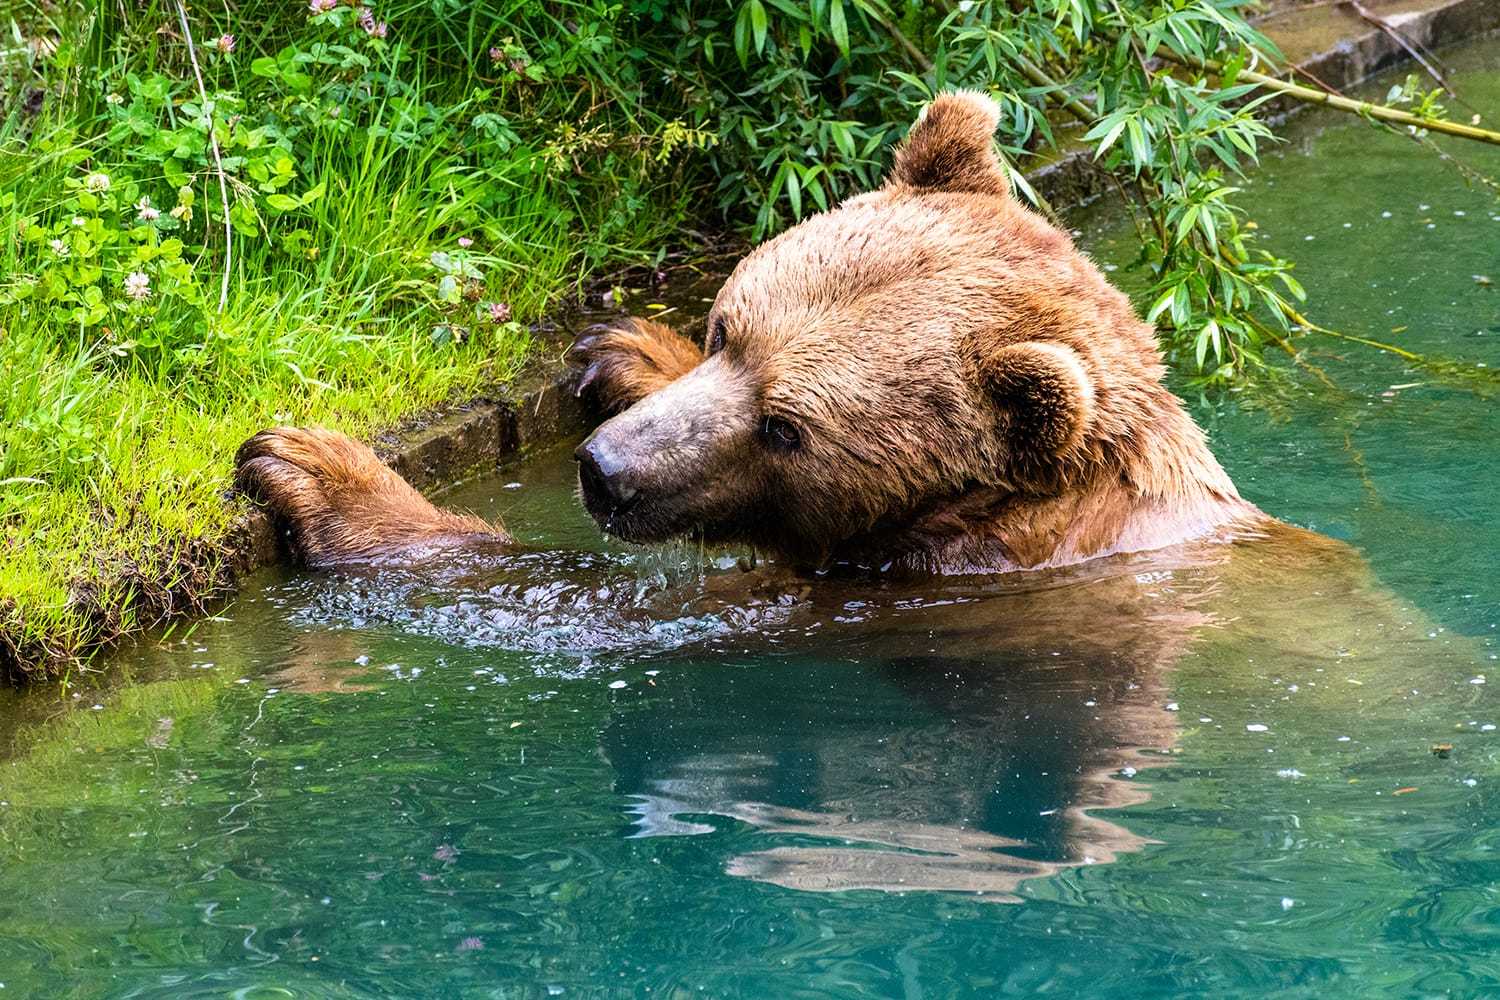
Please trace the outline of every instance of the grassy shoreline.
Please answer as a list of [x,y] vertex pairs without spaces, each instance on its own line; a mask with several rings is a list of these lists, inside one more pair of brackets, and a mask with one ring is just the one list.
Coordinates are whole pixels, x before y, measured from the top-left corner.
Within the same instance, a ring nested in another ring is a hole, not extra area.
[[[0,368],[9,387],[0,410],[0,679],[66,677],[93,651],[171,614],[199,609],[225,582],[225,538],[243,506],[225,501],[234,450],[254,430],[276,423],[321,424],[366,436],[510,379],[528,358],[531,324],[601,265],[641,261],[680,222],[682,195],[668,186],[671,171],[626,170],[584,192],[556,167],[550,149],[514,134],[504,151],[482,131],[493,95],[467,75],[432,72],[442,46],[419,50],[372,30],[351,6],[267,17],[250,38],[195,14],[191,27],[209,101],[204,104],[172,5],[117,8],[80,4],[52,13],[33,6],[16,23],[29,45],[0,60]],[[318,54],[314,61],[288,62],[288,49]]]

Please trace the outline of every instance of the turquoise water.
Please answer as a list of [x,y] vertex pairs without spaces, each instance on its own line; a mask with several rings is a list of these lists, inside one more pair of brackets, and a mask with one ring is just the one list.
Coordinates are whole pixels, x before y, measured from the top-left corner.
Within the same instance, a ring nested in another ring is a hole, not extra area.
[[[0,997],[390,996],[955,997],[1001,996],[1460,997],[1500,994],[1500,642],[1499,424],[1492,391],[1345,342],[1306,340],[1338,394],[1297,373],[1284,385],[1196,406],[1241,490],[1271,513],[1348,544],[1325,548],[1260,546],[1213,565],[1151,557],[1031,583],[958,581],[918,589],[837,584],[747,593],[737,570],[690,551],[641,553],[602,544],[573,499],[566,449],[456,491],[451,501],[502,517],[522,539],[571,554],[518,557],[498,566],[439,566],[420,576],[263,573],[217,621],[121,652],[122,685],[59,700],[54,689],[0,702],[0,723],[31,725],[0,769]],[[1305,120],[1244,195],[1274,246],[1297,259],[1323,324],[1448,358],[1475,375],[1500,366],[1500,286],[1499,214],[1500,205],[1435,162],[1341,119]],[[1500,110],[1500,60],[1473,51],[1454,58],[1469,101]],[[1129,236],[1104,215],[1078,223],[1102,261],[1129,262]],[[1500,155],[1453,150],[1497,173]]]

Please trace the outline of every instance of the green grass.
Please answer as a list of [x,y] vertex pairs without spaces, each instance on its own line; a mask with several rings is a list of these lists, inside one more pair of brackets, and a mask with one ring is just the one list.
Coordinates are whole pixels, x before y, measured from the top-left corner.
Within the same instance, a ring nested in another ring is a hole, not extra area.
[[[296,177],[277,191],[295,199],[317,189],[322,195],[279,213],[249,175],[253,149],[225,148],[241,158],[234,198],[256,212],[234,239],[227,306],[216,308],[225,254],[216,174],[206,147],[165,160],[151,144],[182,142],[197,94],[183,48],[156,33],[175,9],[164,5],[120,20],[112,4],[51,13],[26,8],[3,34],[60,42],[8,48],[0,67],[0,259],[0,527],[0,674],[44,676],[75,668],[79,657],[167,612],[193,609],[215,583],[223,539],[242,505],[226,499],[234,450],[250,433],[271,424],[322,424],[361,436],[514,375],[532,343],[526,328],[592,267],[645,255],[680,218],[681,196],[638,170],[616,170],[609,183],[583,188],[541,142],[507,138],[509,148],[476,145],[474,119],[495,101],[462,72],[443,74],[441,37],[426,52],[374,44],[362,50],[358,33],[331,36],[370,58],[373,69],[329,69],[306,95],[245,70],[259,53],[273,54],[310,31],[306,14],[256,19],[257,39],[239,38],[233,59],[204,50],[216,26],[196,24],[209,89],[239,96],[239,113],[282,137]],[[133,83],[158,72],[174,83],[170,96],[132,106]],[[182,242],[180,265],[163,256],[141,264],[133,252],[175,239]],[[129,298],[124,276],[136,268],[150,275],[152,293],[140,303]],[[180,186],[190,190],[194,212],[173,229],[167,215]],[[137,199],[144,194],[160,209],[163,226],[138,222]],[[348,99],[346,120],[317,115],[359,86],[371,94]],[[446,287],[432,254],[446,254],[457,280]],[[38,115],[21,100],[34,87],[48,95]],[[91,197],[88,176],[108,175],[110,191]],[[513,322],[491,321],[488,303],[508,305]],[[119,125],[128,111],[150,125],[134,132]],[[66,255],[51,247],[54,236],[72,244]]]

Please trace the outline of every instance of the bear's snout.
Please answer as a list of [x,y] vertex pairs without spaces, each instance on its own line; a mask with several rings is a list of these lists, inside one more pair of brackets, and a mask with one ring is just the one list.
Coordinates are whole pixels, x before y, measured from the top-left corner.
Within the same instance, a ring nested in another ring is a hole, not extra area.
[[737,370],[712,359],[606,421],[576,449],[580,494],[585,508],[605,532],[626,541],[650,543],[685,534],[738,540],[746,502],[754,498],[757,477],[756,416],[752,382]]
[[631,484],[627,464],[611,445],[596,434],[576,449],[575,458],[579,464],[580,485],[588,509],[605,509],[611,513],[617,513],[630,504],[638,494],[638,489]]

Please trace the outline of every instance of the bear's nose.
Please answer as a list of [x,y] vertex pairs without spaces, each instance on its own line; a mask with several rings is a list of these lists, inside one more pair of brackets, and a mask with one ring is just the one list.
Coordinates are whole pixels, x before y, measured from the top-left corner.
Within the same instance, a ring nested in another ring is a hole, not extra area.
[[580,466],[580,481],[585,494],[603,501],[616,510],[625,506],[636,496],[637,490],[626,481],[626,466],[617,453],[596,435],[576,448],[574,455]]

